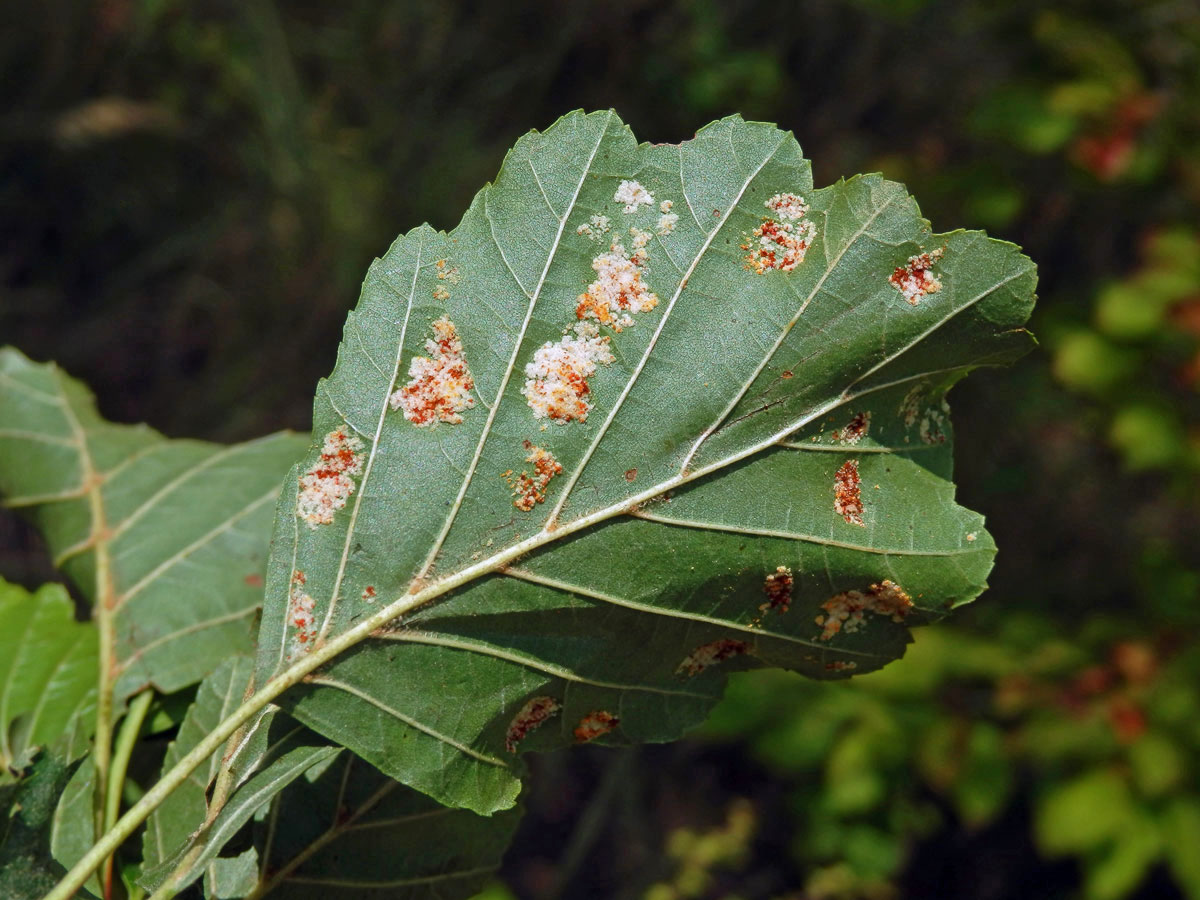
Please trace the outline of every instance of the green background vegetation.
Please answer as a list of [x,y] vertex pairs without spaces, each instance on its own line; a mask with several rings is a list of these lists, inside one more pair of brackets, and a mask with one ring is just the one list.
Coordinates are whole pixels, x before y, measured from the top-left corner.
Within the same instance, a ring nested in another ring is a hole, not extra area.
[[[936,228],[979,227],[1018,243],[1040,264],[1039,352],[1012,371],[978,374],[953,393],[960,501],[985,513],[1001,550],[988,594],[944,625],[921,633],[905,661],[844,685],[816,685],[775,672],[738,676],[712,723],[692,741],[625,752],[594,749],[538,759],[525,820],[494,897],[673,898],[1200,898],[1200,232],[1200,12],[1191,0],[1068,3],[835,0],[797,4],[623,0],[601,4],[277,0],[184,3],[180,0],[0,0],[0,257],[0,338],[89,382],[110,419],[149,422],[169,435],[237,441],[283,427],[308,430],[313,384],[330,370],[342,323],[369,263],[400,232],[424,220],[449,229],[519,135],[574,108],[615,107],[643,139],[675,142],[730,111],[795,130],[820,185],[863,170],[905,181]],[[32,586],[54,578],[33,534],[9,517],[0,520],[0,575]]]

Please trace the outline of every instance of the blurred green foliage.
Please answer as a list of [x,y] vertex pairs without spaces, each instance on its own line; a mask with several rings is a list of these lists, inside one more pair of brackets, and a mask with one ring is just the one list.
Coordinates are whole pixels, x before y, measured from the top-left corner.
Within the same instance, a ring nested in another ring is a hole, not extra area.
[[[1032,0],[815,0],[786,10],[747,0],[617,0],[601,3],[207,0],[1,0],[0,72],[0,335],[38,358],[55,358],[92,385],[110,418],[149,421],[169,434],[237,440],[285,426],[307,429],[313,384],[331,368],[337,336],[367,264],[400,232],[424,220],[449,228],[517,136],[575,107],[614,107],[648,140],[678,140],[733,110],[795,130],[820,182],[872,169],[906,182],[936,226],[983,226],[1022,245],[1042,269],[1036,322],[1046,353],[1001,377],[971,377],[953,395],[960,491],[965,504],[985,511],[1001,549],[990,592],[947,624],[920,634],[906,661],[840,685],[814,685],[773,673],[741,675],[701,742],[664,752],[677,773],[661,783],[637,766],[626,778],[631,805],[599,837],[585,803],[596,754],[544,761],[504,877],[516,896],[755,898],[1200,897],[1200,230],[1200,11],[1193,0],[1070,0],[1050,7]],[[0,573],[31,585],[48,574],[32,538],[7,519],[0,524]],[[726,815],[751,802],[753,825],[731,837]],[[574,814],[579,841],[559,847]]]

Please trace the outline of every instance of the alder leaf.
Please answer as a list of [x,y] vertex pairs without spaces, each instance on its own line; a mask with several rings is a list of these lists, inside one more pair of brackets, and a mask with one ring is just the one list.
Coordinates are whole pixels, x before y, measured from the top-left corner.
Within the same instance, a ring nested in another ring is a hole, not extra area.
[[[446,900],[473,895],[496,869],[518,821],[515,811],[487,818],[442,806],[325,741],[273,706],[252,723],[229,765],[235,786],[210,827],[203,830],[209,785],[220,767],[222,752],[218,752],[166,801],[149,820],[144,838],[144,886],[157,890],[171,875],[175,892],[204,875],[207,896],[361,897],[367,891],[387,889],[389,896]],[[243,696],[253,667],[250,658],[234,658],[204,680],[164,761],[164,770],[192,748]],[[235,834],[253,818],[253,847],[231,857],[217,855]]]
[[97,638],[95,626],[74,620],[74,606],[62,585],[48,584],[31,594],[20,587],[0,581],[0,681],[0,784],[22,771],[38,748],[58,742],[74,718],[93,704],[97,662]]
[[283,433],[228,447],[193,440],[169,440],[145,426],[114,425],[100,418],[89,390],[51,364],[35,364],[14,349],[0,349],[0,496],[6,506],[26,512],[44,535],[55,563],[94,606],[102,604],[112,618],[111,650],[115,658],[114,697],[117,704],[149,683],[167,693],[199,681],[232,652],[250,650],[253,616],[260,601],[271,511],[283,472],[303,451],[304,439]]
[[979,516],[954,504],[945,391],[973,367],[1011,363],[1033,345],[1023,325],[1033,304],[1035,266],[1013,246],[976,232],[933,233],[903,186],[869,175],[813,190],[808,164],[791,134],[734,117],[711,124],[683,145],[640,145],[612,112],[568,115],[547,131],[524,136],[451,233],[415,228],[372,265],[347,324],[334,373],[316,389],[313,447],[285,482],[277,517],[256,666],[260,686],[334,639],[353,645],[280,698],[291,715],[441,803],[487,814],[513,805],[520,786],[519,752],[592,740],[613,743],[672,740],[706,716],[730,670],[779,665],[821,679],[871,671],[903,654],[911,626],[928,622],[983,591],[995,548]]

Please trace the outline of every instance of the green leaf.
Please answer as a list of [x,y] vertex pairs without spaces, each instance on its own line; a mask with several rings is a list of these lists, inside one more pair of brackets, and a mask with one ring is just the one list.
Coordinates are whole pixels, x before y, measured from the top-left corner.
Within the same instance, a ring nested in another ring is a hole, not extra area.
[[8,900],[35,900],[51,889],[63,874],[63,869],[52,860],[49,844],[50,822],[60,795],[71,776],[71,767],[51,754],[41,753],[32,763],[28,777],[21,782],[0,788],[0,806],[5,820],[0,825],[0,895]]
[[5,624],[0,636],[0,765],[0,781],[23,769],[37,748],[59,740],[76,714],[90,707],[93,698],[97,665],[97,631],[91,623],[75,622],[73,603],[61,585],[47,584],[33,594],[0,580],[0,621]]
[[516,809],[486,818],[462,809],[450,809],[402,785],[350,754],[345,754],[315,781],[281,793],[264,824],[270,839],[264,868],[268,875],[255,896],[277,896],[295,900],[341,898],[352,900],[386,889],[387,896],[409,900],[444,900],[475,896],[493,874],[520,818]]
[[165,860],[157,867],[146,871],[141,883],[151,889],[157,889],[173,872],[180,871],[173,881],[177,891],[203,875],[223,846],[275,795],[311,770],[320,767],[341,752],[341,748],[325,744],[312,744],[297,740],[285,740],[277,756],[251,777],[240,790],[235,792],[203,833],[198,843],[199,852],[193,857],[187,857],[193,845],[187,844],[174,856]]
[[1134,802],[1127,780],[1110,769],[1097,769],[1055,785],[1038,804],[1035,817],[1035,831],[1038,845],[1046,854],[1055,855],[1085,852],[1096,849],[1121,833],[1134,816]]
[[168,440],[145,426],[110,425],[99,416],[90,392],[51,364],[34,364],[12,348],[0,350],[0,491],[6,505],[26,512],[45,536],[55,561],[93,605],[103,605],[113,619],[112,649],[116,657],[115,696],[118,703],[148,684],[168,693],[198,681],[233,651],[250,649],[252,618],[260,599],[271,509],[283,472],[302,452],[304,440],[284,433],[228,447],[188,440]]
[[1200,897],[1200,858],[1195,849],[1200,843],[1200,801],[1193,793],[1173,800],[1165,810],[1162,822],[1164,850],[1174,878],[1186,896],[1195,900]]
[[[96,781],[92,755],[88,754],[76,769],[59,796],[50,825],[50,849],[54,859],[68,869],[81,859],[96,841],[93,807]],[[100,897],[104,894],[97,874],[93,874],[88,880],[82,893],[86,896]]]
[[[203,823],[208,810],[207,791],[220,765],[220,754],[213,754],[208,765],[193,772],[187,781],[174,790],[149,818],[143,838],[143,863],[146,870],[152,869],[174,854]],[[163,771],[167,771],[201,739],[242,700],[252,669],[250,657],[234,657],[224,663],[202,682],[194,702],[185,715],[176,739],[169,746],[163,762]],[[263,747],[255,756],[258,763],[266,753]]]
[[[946,391],[973,367],[1011,363],[1032,345],[1022,326],[1033,304],[1034,266],[1015,247],[974,232],[932,233],[903,186],[867,175],[814,191],[808,166],[791,134],[735,117],[713,123],[683,145],[639,145],[612,112],[568,115],[546,132],[524,136],[451,234],[421,227],[404,236],[369,270],[358,306],[348,319],[336,369],[316,390],[313,447],[289,477],[278,508],[255,682],[262,685],[330,640],[355,646],[280,698],[297,718],[394,777],[445,803],[487,813],[512,806],[521,784],[517,751],[548,749],[592,737],[608,743],[672,740],[703,719],[732,669],[778,665],[824,679],[873,670],[903,654],[911,625],[929,621],[982,592],[995,550],[979,516],[953,504]],[[618,309],[603,326],[605,285],[633,302],[625,328]],[[855,607],[888,611],[864,616],[835,633],[830,615]]]
[[[206,792],[222,761],[217,753],[150,818],[144,840],[145,885],[156,890],[173,872],[176,891],[205,876],[207,896],[361,896],[364,890],[386,886],[398,897],[445,898],[471,896],[494,871],[519,817],[514,813],[485,818],[463,810],[450,810],[387,777],[360,760],[329,745],[288,716],[271,709],[248,729],[229,765],[233,778],[232,793],[209,827],[201,829],[208,811]],[[204,681],[164,762],[165,770],[194,746],[243,696],[253,664],[247,657],[228,661]],[[224,858],[217,854],[253,817],[257,819],[254,849]]]

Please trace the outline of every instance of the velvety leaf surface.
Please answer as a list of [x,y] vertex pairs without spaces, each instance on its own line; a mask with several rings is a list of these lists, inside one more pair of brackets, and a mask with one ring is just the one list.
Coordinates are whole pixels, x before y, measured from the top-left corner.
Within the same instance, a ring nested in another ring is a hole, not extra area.
[[97,636],[94,624],[75,622],[73,603],[61,585],[48,584],[33,593],[0,580],[0,712],[0,782],[24,768],[35,749],[59,742],[75,716],[92,705],[97,669]]
[[5,505],[25,511],[43,533],[56,563],[94,604],[104,603],[113,613],[117,703],[149,683],[168,693],[198,681],[233,651],[250,649],[251,618],[260,601],[271,511],[284,471],[303,451],[304,439],[284,433],[228,447],[191,440],[169,440],[145,426],[114,425],[101,419],[89,390],[51,364],[35,364],[13,349],[0,350],[0,495]]
[[954,505],[946,390],[973,367],[1008,363],[1026,352],[1036,271],[1016,247],[973,231],[934,234],[903,186],[869,175],[813,190],[808,164],[791,134],[734,117],[711,124],[683,145],[640,145],[612,112],[568,115],[547,131],[524,136],[452,233],[415,228],[372,265],[346,327],[335,370],[316,390],[313,446],[287,479],[278,511],[259,646],[257,683],[263,684],[309,651],[385,610],[406,614],[314,673],[280,701],[301,721],[442,803],[488,813],[513,805],[520,786],[519,752],[591,740],[616,743],[671,740],[704,717],[731,669],[771,664],[830,679],[878,668],[903,654],[910,628],[980,594],[995,550],[979,515]]

